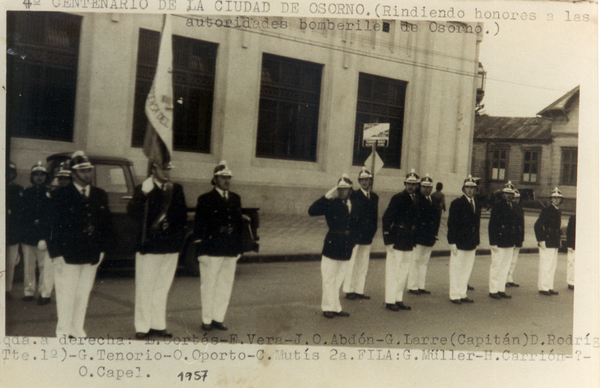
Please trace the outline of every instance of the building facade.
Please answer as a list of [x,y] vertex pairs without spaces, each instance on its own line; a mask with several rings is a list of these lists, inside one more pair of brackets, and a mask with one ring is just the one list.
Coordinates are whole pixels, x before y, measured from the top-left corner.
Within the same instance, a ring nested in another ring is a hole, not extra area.
[[[480,24],[445,23],[445,33],[440,33],[440,23],[340,19],[210,17],[170,15],[173,31],[174,146],[172,178],[184,184],[188,205],[193,207],[196,196],[210,187],[213,166],[225,159],[234,173],[234,189],[242,195],[244,206],[261,208],[265,212],[305,214],[309,204],[335,184],[343,172],[355,178],[371,150],[362,146],[362,131],[364,123],[390,123],[389,147],[377,149],[385,166],[375,178],[375,190],[381,193],[384,201],[403,187],[404,176],[412,169],[444,183],[446,193],[458,195],[463,179],[470,171],[479,48],[482,36]],[[143,107],[155,72],[163,15],[87,14],[8,12],[7,142],[10,159],[20,167],[20,180],[27,180],[28,167],[54,153],[84,149],[87,153],[129,157],[133,161],[137,179],[146,175],[147,161],[141,150],[147,121]]]

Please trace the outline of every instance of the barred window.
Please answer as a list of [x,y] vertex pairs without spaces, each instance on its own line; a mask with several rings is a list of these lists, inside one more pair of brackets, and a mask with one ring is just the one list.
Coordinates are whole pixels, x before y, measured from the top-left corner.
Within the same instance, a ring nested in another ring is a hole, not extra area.
[[508,151],[504,149],[494,149],[492,150],[490,178],[492,180],[504,181],[506,178],[506,168],[508,164]]
[[38,12],[8,11],[7,16],[7,123],[7,137],[12,136],[45,140],[72,141],[74,121],[81,23],[82,16],[50,12]]
[[365,123],[390,123],[388,147],[378,147],[377,152],[387,168],[400,168],[405,102],[405,97],[407,82],[368,74],[360,73],[359,78],[353,158],[353,165],[359,166],[364,164],[371,152],[371,148],[362,146],[363,129]]
[[522,181],[528,183],[538,183],[539,176],[539,172],[540,150],[524,150],[523,155],[523,170]]
[[[179,36],[173,35],[172,39],[173,55],[173,87],[174,99],[173,146],[174,150],[206,153],[210,153],[211,131],[215,75],[217,48],[217,44]],[[140,29],[139,38],[132,140],[132,147],[142,147],[148,121],[145,112],[145,103],[153,81],[157,65],[160,40],[160,32]]]
[[562,148],[561,173],[560,184],[565,185],[570,185],[575,186],[577,183],[577,162],[578,150],[575,148]]
[[258,125],[256,151],[256,156],[260,157],[315,162],[316,158],[321,82],[323,65],[264,53],[263,55]]

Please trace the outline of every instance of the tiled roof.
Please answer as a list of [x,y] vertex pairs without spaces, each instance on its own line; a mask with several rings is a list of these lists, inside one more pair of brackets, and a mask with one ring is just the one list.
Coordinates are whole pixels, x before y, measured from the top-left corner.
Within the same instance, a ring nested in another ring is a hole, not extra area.
[[551,121],[547,119],[539,117],[504,117],[482,116],[475,117],[475,125],[474,138],[477,140],[492,139],[503,140],[517,139],[538,140],[551,140]]

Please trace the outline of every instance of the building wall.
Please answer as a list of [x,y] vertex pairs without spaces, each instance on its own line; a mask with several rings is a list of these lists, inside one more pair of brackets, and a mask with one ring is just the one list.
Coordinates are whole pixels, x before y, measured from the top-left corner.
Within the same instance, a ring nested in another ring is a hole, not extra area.
[[[174,151],[173,179],[184,184],[189,205],[193,207],[197,195],[208,188],[214,165],[225,158],[234,174],[233,187],[243,195],[244,206],[259,207],[268,212],[305,213],[309,204],[335,184],[342,173],[347,172],[354,181],[361,167],[352,165],[358,74],[362,72],[407,81],[401,169],[383,169],[375,179],[375,189],[386,198],[403,188],[404,175],[413,168],[420,174],[429,173],[435,181],[443,181],[447,195],[458,194],[464,180],[470,169],[475,99],[475,87],[480,37],[475,34],[455,34],[430,32],[427,22],[417,22],[418,33],[402,32],[399,22],[393,23],[390,33],[300,30],[298,19],[287,19],[291,27],[285,30],[257,30],[247,31],[231,28],[188,27],[184,17],[173,17],[173,34],[218,43],[210,154]],[[131,147],[138,38],[140,28],[160,30],[163,17],[156,15],[83,14],[73,143],[12,138],[11,157],[27,178],[29,165],[54,153],[82,149],[89,153],[123,156],[133,160],[136,177],[141,180],[146,172],[146,160],[141,149]],[[323,64],[322,84],[316,162],[299,162],[255,157],[260,89],[262,52]]]

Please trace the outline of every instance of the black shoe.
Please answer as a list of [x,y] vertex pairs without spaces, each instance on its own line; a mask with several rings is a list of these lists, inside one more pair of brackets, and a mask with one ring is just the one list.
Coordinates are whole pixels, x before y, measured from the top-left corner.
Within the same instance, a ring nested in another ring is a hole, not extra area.
[[135,336],[137,340],[138,339],[139,340],[148,338],[150,334],[148,331],[147,333],[141,332],[137,332]]
[[401,310],[411,310],[411,307],[409,306],[404,305],[403,302],[396,302],[396,306]]
[[475,288],[469,285],[467,285],[467,290],[475,290]]
[[502,299],[502,296],[498,293],[489,293],[489,296],[494,299]]
[[416,289],[418,290],[409,289],[411,290],[408,290],[408,292],[415,295],[419,295],[421,294],[420,290]]
[[334,313],[329,311],[325,311],[324,313],[323,311],[323,314],[325,317],[330,319],[334,318]]
[[558,295],[559,293],[560,292],[550,289],[549,292],[551,295]]
[[451,302],[458,305],[462,304],[461,299],[450,299]]
[[40,306],[48,304],[51,302],[51,298],[44,298],[40,297],[37,302],[37,305],[41,305]]
[[570,290],[574,290],[574,285],[568,285],[568,289]]
[[549,291],[545,291],[541,290],[538,292],[543,295],[549,296],[552,295]]
[[357,295],[358,294],[352,293],[346,293],[346,299],[348,299],[352,300],[356,299]]
[[395,304],[390,304],[386,303],[386,309],[393,311],[398,311],[401,309]]
[[161,330],[151,329],[150,332],[150,334],[155,335],[161,337],[168,338],[172,338],[173,336],[173,334],[169,332],[165,329]]
[[218,322],[213,320],[211,324],[212,328],[219,330],[225,331],[229,329],[221,322]]
[[517,284],[513,282],[509,282],[504,285],[507,287],[519,287],[519,284]]
[[372,297],[362,294],[355,293],[356,298],[359,299],[370,300],[371,298]]
[[461,297],[460,302],[465,303],[474,303],[474,300],[467,297],[466,298],[462,298]]
[[349,313],[342,311],[338,312],[334,312],[334,315],[344,317],[349,317],[350,315]]
[[29,302],[27,301],[32,301],[34,300],[34,296],[25,296],[23,297],[23,301]]
[[499,295],[503,298],[509,299],[513,297],[509,295],[504,292],[498,292],[498,296]]
[[428,295],[432,293],[431,292],[427,290],[423,289],[419,289],[420,294],[424,294]]
[[210,331],[212,330],[212,326],[213,325],[209,324],[202,323],[201,328],[202,331]]

